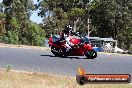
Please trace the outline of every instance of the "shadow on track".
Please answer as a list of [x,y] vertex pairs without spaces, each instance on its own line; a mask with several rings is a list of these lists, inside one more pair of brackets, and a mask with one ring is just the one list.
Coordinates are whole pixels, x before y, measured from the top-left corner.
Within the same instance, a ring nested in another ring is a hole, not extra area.
[[[83,58],[76,56],[68,56],[66,57],[57,57],[59,58],[63,58],[76,59],[86,59],[88,58]],[[56,57],[58,56],[50,55],[41,55],[39,56],[43,56],[46,57],[44,56],[51,57]]]

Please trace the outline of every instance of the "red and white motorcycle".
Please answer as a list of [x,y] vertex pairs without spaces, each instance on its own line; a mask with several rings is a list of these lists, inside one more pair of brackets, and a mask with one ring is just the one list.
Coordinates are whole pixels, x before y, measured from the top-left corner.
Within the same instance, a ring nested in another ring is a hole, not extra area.
[[60,38],[54,36],[49,38],[49,42],[48,43],[51,48],[51,52],[56,56],[62,57],[71,56],[84,56],[84,55],[89,59],[93,59],[97,57],[97,53],[92,47],[89,43],[89,40],[84,36],[79,36],[75,35],[77,36],[69,36],[70,40],[71,43],[75,45],[71,46],[72,48],[70,51],[66,52],[66,45],[65,47],[66,42],[65,40],[61,41],[60,42]]

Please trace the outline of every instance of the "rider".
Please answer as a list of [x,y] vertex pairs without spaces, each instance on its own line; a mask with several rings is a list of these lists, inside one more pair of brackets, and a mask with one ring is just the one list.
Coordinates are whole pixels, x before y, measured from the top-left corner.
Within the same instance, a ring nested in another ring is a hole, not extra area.
[[72,27],[70,25],[66,25],[64,30],[61,32],[60,39],[62,40],[66,40],[66,45],[65,43],[66,48],[66,52],[72,49],[71,46],[74,45],[70,42],[70,38],[67,36],[70,36],[70,32],[72,32]]

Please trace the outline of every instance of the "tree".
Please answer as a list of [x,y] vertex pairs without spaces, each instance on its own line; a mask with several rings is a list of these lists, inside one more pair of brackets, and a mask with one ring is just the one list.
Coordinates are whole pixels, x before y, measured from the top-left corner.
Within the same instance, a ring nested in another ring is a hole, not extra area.
[[[86,5],[89,1],[90,0],[62,0],[64,1],[60,0],[43,0],[38,2],[40,3],[36,6],[39,8],[40,12],[38,14],[39,16],[44,17],[51,17],[55,19],[53,20],[57,22],[55,23],[59,23],[63,24],[64,27],[64,24],[68,23],[73,25],[74,27],[74,31],[76,31],[77,25],[78,24],[80,23],[77,23],[82,21],[80,21],[84,14]],[[61,27],[55,26],[59,29],[63,28],[62,27],[61,25]],[[60,13],[62,14],[58,14],[58,12]],[[64,23],[61,22],[65,21],[64,22]]]
[[132,1],[130,0],[120,0],[122,1],[115,0],[118,4],[120,7],[120,15],[121,13],[120,18],[121,16],[120,20],[121,19],[118,25],[120,26],[120,29],[118,35],[117,33],[117,37],[119,42],[119,46],[126,49],[130,49],[132,37],[131,33],[132,33],[131,29],[132,30],[131,24],[132,26]]
[[5,19],[4,8],[4,4],[2,3],[0,3],[0,35],[2,35],[5,31]]
[[72,22],[73,20],[74,30],[76,33],[76,26],[77,24],[80,20],[84,13],[84,10],[79,8],[75,8],[71,9],[71,11],[69,13],[69,18]]
[[2,38],[2,40],[6,43],[19,44],[36,45],[40,45],[40,46],[44,44],[45,32],[45,31],[41,29],[39,25],[32,23],[29,18],[30,18],[31,12],[31,11],[35,9],[35,6],[33,4],[33,0],[3,0],[3,4],[5,5],[4,9],[5,8],[4,12],[5,16],[5,23],[6,21],[5,27],[6,31],[5,34],[3,34],[1,38]]
[[31,22],[29,25],[25,34],[26,38],[25,36],[26,40],[25,38],[25,44],[37,46],[45,46],[44,39],[45,41],[45,32],[38,24],[34,23]]
[[109,0],[111,1],[107,0],[94,0],[91,9],[92,7],[90,15],[91,14],[92,23],[97,29],[97,35],[95,36],[104,37],[113,37],[113,38],[118,40],[120,42],[118,43],[120,47],[128,49],[130,49],[126,46],[130,46],[130,42],[129,44],[127,43],[131,40],[127,37],[131,35],[129,34],[128,36],[128,34],[130,31],[131,30],[130,25],[132,25],[131,22],[132,18],[131,20],[131,5],[130,5],[132,1],[130,0]]
[[[119,47],[129,49],[131,42],[132,37],[131,33],[132,27],[131,28],[132,22],[132,1],[130,0],[88,0],[41,0],[43,1],[39,0],[39,4],[35,6],[41,11],[37,14],[42,17],[43,17],[44,20],[43,27],[46,31],[48,34],[54,32],[54,29],[56,29],[60,32],[65,24],[65,23],[69,23],[73,25],[74,27],[74,31],[88,31],[88,35],[90,32],[94,33],[94,36],[103,37],[111,37],[117,40],[118,40]],[[91,23],[89,26],[89,19],[91,19]]]

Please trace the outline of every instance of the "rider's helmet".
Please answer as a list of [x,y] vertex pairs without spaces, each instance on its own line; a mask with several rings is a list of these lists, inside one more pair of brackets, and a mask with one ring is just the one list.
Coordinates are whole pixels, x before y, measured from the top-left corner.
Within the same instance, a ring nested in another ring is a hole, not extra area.
[[64,30],[65,34],[69,34],[70,32],[71,30],[72,32],[72,28],[71,25],[65,25],[65,29]]

